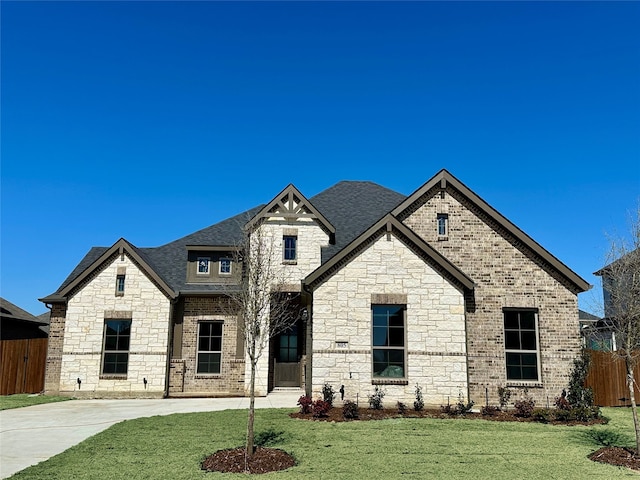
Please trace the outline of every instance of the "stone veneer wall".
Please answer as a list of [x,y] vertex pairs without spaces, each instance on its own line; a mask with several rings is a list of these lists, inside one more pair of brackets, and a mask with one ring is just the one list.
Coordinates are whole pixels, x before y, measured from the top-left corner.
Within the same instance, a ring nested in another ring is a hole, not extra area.
[[[468,305],[467,322],[470,397],[478,404],[484,404],[486,387],[492,404],[498,404],[497,387],[507,385],[518,391],[526,387],[538,405],[546,405],[548,398],[551,402],[567,386],[569,369],[580,347],[578,319],[577,295],[563,279],[552,276],[540,260],[531,255],[508,234],[455,190],[449,187],[442,199],[438,188],[425,195],[420,207],[401,220],[463,271],[477,284],[474,293],[475,305]],[[504,346],[502,307],[535,307],[539,309],[539,340],[541,360],[541,382],[507,382]],[[439,239],[437,233],[437,216],[440,212],[448,215],[449,229],[447,239]],[[518,392],[511,401],[520,398]]]
[[396,401],[413,402],[416,383],[422,386],[426,404],[438,405],[446,402],[448,398],[457,399],[460,392],[466,397],[467,386],[465,322],[463,294],[427,264],[400,240],[392,235],[389,240],[383,235],[314,291],[312,379],[314,397],[321,396],[322,385],[327,381],[337,390],[344,384],[346,399],[356,400],[356,393],[361,401],[366,403],[366,396],[373,392],[371,347],[372,341],[372,301],[384,303],[395,297],[406,301],[407,374],[403,385],[386,384],[381,387],[386,391],[385,401],[394,405]]
[[[286,221],[275,218],[267,220],[261,225],[262,234],[268,243],[273,238],[272,246],[273,250],[272,265],[281,266],[282,270],[277,275],[281,275],[287,284],[287,290],[293,292],[300,291],[301,280],[321,265],[321,247],[328,245],[329,236],[314,220],[307,218],[302,218],[295,221]],[[255,387],[256,395],[264,395],[268,394],[269,364],[269,353],[268,338],[264,353],[256,365],[256,378]],[[283,235],[297,235],[297,258],[295,262],[283,262]],[[250,377],[250,362],[247,362],[245,368],[246,390],[248,394]]]
[[[69,298],[65,315],[63,306],[55,305],[51,315],[54,340],[48,353],[46,390],[54,393],[57,380],[59,393],[87,397],[158,397],[164,394],[167,363],[167,348],[170,308],[170,301],[126,254],[122,260],[119,255]],[[128,369],[126,378],[101,375],[101,368],[104,326],[104,321],[111,318],[132,319]],[[115,295],[116,275],[125,267],[125,295],[119,296]],[[60,364],[59,375],[55,374],[58,361]],[[64,337],[60,343],[60,333],[64,329]],[[78,386],[78,377],[82,383]]]
[[[238,348],[238,332],[237,317],[229,314],[228,309],[223,306],[222,297],[185,297],[184,302],[184,309],[182,339],[182,359],[172,359],[170,382],[172,386],[170,393],[200,396],[238,396],[244,395],[244,378],[245,362],[242,352],[242,347]],[[221,365],[221,373],[216,375],[208,374],[197,374],[198,323],[202,321],[213,321],[218,320],[223,321],[223,329]],[[181,392],[178,386],[179,382],[182,386]]]

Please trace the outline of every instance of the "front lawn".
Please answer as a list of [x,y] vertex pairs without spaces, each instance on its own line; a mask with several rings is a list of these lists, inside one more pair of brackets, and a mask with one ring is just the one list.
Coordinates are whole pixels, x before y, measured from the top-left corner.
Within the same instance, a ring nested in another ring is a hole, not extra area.
[[[256,426],[259,438],[268,439],[267,446],[283,449],[296,457],[299,464],[291,469],[253,478],[314,479],[412,478],[417,479],[539,479],[638,478],[638,474],[626,469],[592,462],[586,456],[607,442],[633,446],[633,432],[631,416],[629,409],[602,409],[611,420],[608,425],[588,426],[562,426],[526,423],[455,419],[397,419],[376,421],[333,423],[293,419],[288,416],[289,410],[257,410]],[[51,459],[16,474],[13,479],[185,479],[218,479],[249,478],[245,475],[209,473],[200,470],[201,461],[216,450],[243,445],[246,422],[246,410],[205,413],[181,414],[132,420],[120,423]]]
[[58,402],[72,399],[69,397],[48,395],[32,394],[14,394],[16,395],[0,396],[0,410],[19,408],[40,404]]

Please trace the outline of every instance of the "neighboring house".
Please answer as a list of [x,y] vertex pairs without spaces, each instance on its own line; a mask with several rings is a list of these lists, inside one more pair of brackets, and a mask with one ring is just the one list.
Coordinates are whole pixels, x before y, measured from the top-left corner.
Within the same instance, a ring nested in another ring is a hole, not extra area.
[[42,392],[44,385],[45,364],[47,349],[47,333],[42,330],[46,323],[24,310],[3,298],[0,298],[0,395],[7,395],[19,393],[33,393]]
[[617,350],[615,335],[610,326],[606,320],[582,310],[579,310],[580,331],[582,336],[583,347],[589,350],[608,351]]
[[300,387],[317,397],[326,381],[336,389],[344,386],[345,398],[363,400],[377,385],[385,389],[387,401],[413,401],[415,385],[422,386],[427,404],[455,403],[460,395],[482,404],[487,393],[496,404],[498,386],[526,389],[539,403],[558,395],[567,384],[570,367],[580,348],[577,294],[590,288],[589,284],[485,202],[446,170],[441,171],[408,197],[369,182],[341,182],[309,199],[291,184],[266,204],[157,248],[138,248],[122,238],[110,247],[92,248],[55,293],[42,299],[51,309],[50,344],[47,367],[46,392],[94,396],[160,396],[245,395],[248,387],[247,363],[235,316],[224,310],[224,292],[241,278],[242,266],[233,261],[235,248],[243,241],[244,232],[262,232],[276,240],[280,253],[277,261],[291,280],[286,289],[299,302],[296,325],[273,340],[258,366],[256,391],[261,396],[278,387]]

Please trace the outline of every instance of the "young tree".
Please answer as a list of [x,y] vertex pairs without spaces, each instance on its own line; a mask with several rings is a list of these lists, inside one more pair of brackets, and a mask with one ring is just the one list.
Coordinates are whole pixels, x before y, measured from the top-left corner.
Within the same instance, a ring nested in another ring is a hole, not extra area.
[[640,206],[631,221],[631,237],[620,237],[611,239],[605,267],[595,274],[602,276],[604,298],[605,316],[614,332],[618,349],[615,353],[624,359],[627,375],[627,381],[632,409],[636,439],[636,454],[640,454],[640,426],[634,389],[634,372],[640,361]]
[[247,232],[244,242],[236,247],[235,264],[242,265],[242,276],[239,284],[228,284],[225,293],[229,300],[228,306],[238,319],[238,327],[244,339],[245,355],[250,365],[249,404],[246,440],[245,469],[254,451],[255,389],[257,365],[260,359],[269,346],[270,339],[291,327],[297,319],[297,312],[292,296],[286,293],[286,279],[279,260],[280,249],[275,247],[275,239],[264,225],[259,225],[252,232]]

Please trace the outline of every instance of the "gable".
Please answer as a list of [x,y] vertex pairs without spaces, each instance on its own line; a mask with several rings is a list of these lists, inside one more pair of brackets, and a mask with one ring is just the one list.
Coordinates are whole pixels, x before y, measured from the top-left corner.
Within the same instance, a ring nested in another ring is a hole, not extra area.
[[64,302],[84,285],[108,266],[118,257],[128,256],[159,290],[168,298],[173,299],[177,296],[169,285],[154,270],[141,252],[123,238],[121,238],[111,248],[98,250],[92,249],[92,251],[100,252],[98,258],[87,264],[83,270],[72,278],[70,277],[56,293],[40,299],[39,300],[45,303],[49,303]]
[[332,238],[336,231],[335,227],[317,210],[309,200],[304,197],[294,185],[290,184],[262,209],[247,223],[246,227],[249,231],[265,219],[280,219],[286,221],[291,221],[303,219],[310,219],[316,221]]
[[409,228],[401,223],[391,215],[387,215],[371,227],[340,252],[305,278],[304,283],[312,290],[316,289],[321,284],[340,270],[385,234],[389,240],[391,235],[397,238],[439,273],[461,289],[473,290],[475,282],[438,252],[425,242]]
[[[483,222],[496,233],[507,240],[512,246],[520,251],[576,293],[590,289],[591,285],[568,267],[477,195],[451,174],[443,169],[431,179],[396,207],[392,212],[399,220],[413,228],[418,224],[423,226],[423,231],[426,222],[435,222],[431,231],[435,232],[436,213],[432,211],[429,218],[420,218],[419,210],[429,202],[433,205],[440,203],[443,211],[438,213],[448,214],[448,204],[444,201],[440,202],[438,198],[450,195],[453,200],[473,214],[477,220]],[[419,234],[429,242],[429,234],[420,230]]]

